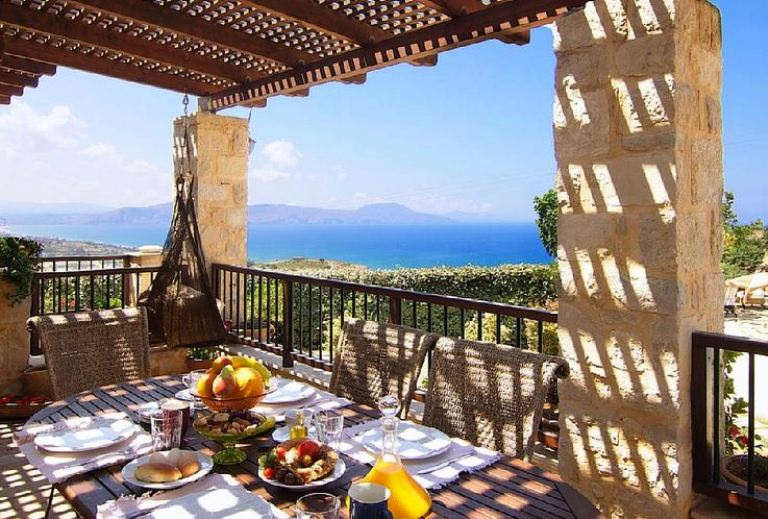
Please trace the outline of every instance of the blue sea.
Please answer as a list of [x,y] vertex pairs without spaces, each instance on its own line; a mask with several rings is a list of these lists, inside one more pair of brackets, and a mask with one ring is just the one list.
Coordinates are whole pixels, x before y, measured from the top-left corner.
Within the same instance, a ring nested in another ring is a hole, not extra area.
[[[508,263],[548,263],[551,259],[541,245],[536,226],[531,223],[501,223],[495,224],[387,225],[340,225],[304,224],[252,225],[248,232],[248,256],[251,261],[265,261],[300,257],[334,259],[378,268],[474,265],[491,266]],[[133,247],[144,245],[163,245],[167,229],[159,226],[111,225],[26,225],[8,226],[7,230],[16,234],[98,242]]]

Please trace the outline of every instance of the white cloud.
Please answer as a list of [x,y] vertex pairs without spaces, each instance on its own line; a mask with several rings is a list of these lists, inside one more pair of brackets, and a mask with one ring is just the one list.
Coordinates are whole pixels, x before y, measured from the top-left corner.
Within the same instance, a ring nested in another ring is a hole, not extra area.
[[255,168],[251,171],[251,175],[253,179],[261,182],[272,182],[289,178],[290,174],[286,172],[271,168]]
[[69,106],[57,106],[44,112],[15,99],[13,104],[0,112],[0,183],[3,187],[2,198],[19,201],[62,202],[94,202],[111,205],[144,205],[170,201],[172,186],[170,167],[164,168],[146,160],[130,157],[130,151],[124,151],[117,145],[95,139],[88,132],[89,125],[75,114]]
[[290,167],[296,165],[302,156],[298,151],[292,142],[284,140],[274,140],[264,145],[262,149],[262,154],[266,157],[268,161],[282,168]]

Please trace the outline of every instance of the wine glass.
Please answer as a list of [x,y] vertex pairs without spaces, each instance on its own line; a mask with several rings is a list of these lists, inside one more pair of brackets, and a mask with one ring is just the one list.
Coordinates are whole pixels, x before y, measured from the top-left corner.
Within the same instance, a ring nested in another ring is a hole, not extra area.
[[328,410],[316,413],[314,417],[315,427],[317,436],[320,442],[330,445],[334,449],[338,450],[340,440],[342,435],[344,420],[343,414],[337,410]]

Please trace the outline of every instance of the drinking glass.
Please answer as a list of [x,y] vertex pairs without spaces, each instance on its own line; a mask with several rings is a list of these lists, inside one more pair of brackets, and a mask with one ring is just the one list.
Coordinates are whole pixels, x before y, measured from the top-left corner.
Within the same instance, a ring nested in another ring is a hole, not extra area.
[[331,494],[323,493],[312,493],[304,496],[297,501],[296,505],[297,519],[338,519],[340,510],[340,502],[339,498]]
[[164,410],[150,416],[150,428],[154,451],[161,451],[181,447],[183,420],[183,415],[181,411],[168,411]]
[[321,411],[315,414],[314,418],[316,433],[319,441],[329,445],[333,448],[338,450],[339,444],[343,430],[344,418],[343,414],[339,411],[335,410],[328,410],[326,411]]

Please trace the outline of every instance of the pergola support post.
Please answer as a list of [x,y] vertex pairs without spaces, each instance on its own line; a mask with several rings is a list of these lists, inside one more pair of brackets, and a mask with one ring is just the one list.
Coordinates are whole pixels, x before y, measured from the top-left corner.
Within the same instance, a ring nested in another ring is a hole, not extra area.
[[[228,117],[202,112],[187,116],[192,152],[188,164],[197,177],[197,217],[202,247],[206,262],[206,271],[212,276],[211,264],[218,263],[246,267],[247,263],[247,179],[249,144],[247,119]],[[184,116],[174,120],[173,128],[174,150],[174,169],[185,168],[187,158],[184,152]],[[238,315],[244,317],[245,281],[244,276],[240,281],[240,312],[233,308],[232,315],[224,317],[231,319]],[[217,285],[211,276],[210,282],[213,289]]]
[[557,20],[553,27],[557,60],[554,126],[560,205],[558,261],[561,281],[559,291],[559,336],[562,353],[571,366],[571,376],[560,389],[561,431],[559,462],[563,477],[597,504],[608,517],[687,517],[693,495],[690,418],[691,331],[721,331],[723,323],[723,280],[720,268],[722,238],[720,209],[723,187],[721,120],[721,32],[719,11],[706,0],[598,0]]

